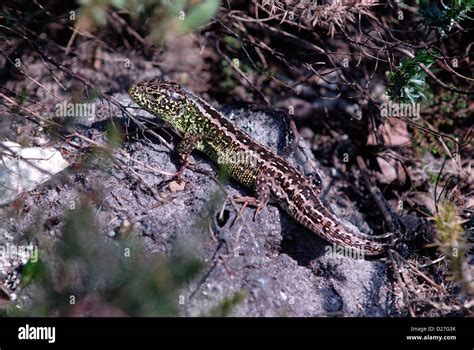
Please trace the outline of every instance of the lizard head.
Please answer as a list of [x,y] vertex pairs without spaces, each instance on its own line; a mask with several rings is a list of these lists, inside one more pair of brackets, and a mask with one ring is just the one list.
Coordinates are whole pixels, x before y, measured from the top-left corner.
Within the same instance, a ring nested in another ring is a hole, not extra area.
[[186,91],[181,88],[180,85],[173,82],[162,81],[155,79],[131,85],[128,90],[129,94],[136,103],[141,107],[179,129],[183,127],[183,123],[188,115],[192,111],[192,106],[190,106]]

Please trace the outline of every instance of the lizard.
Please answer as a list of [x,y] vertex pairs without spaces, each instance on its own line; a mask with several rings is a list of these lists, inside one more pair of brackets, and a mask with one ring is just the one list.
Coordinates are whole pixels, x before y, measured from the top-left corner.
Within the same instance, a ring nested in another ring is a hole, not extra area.
[[305,176],[286,159],[255,141],[244,131],[236,127],[220,112],[205,101],[174,82],[154,79],[130,85],[128,89],[129,95],[139,106],[172,126],[183,136],[177,145],[176,150],[182,161],[182,166],[178,173],[180,175],[188,163],[188,158],[193,150],[199,150],[221,166],[226,173],[246,187],[254,191],[256,197],[244,197],[244,205],[250,204],[256,207],[255,216],[270,202],[277,204],[297,222],[332,244],[357,250],[366,255],[373,256],[386,253],[387,249],[394,246],[397,241],[395,234],[371,235],[362,232],[354,225],[336,216],[330,208],[326,206],[320,198],[321,185],[310,178]]

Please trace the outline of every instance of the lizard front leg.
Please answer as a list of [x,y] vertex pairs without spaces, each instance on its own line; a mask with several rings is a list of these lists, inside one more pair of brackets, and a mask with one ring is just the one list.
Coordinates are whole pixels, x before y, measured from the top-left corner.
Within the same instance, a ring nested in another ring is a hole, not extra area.
[[176,148],[177,153],[181,159],[182,163],[178,171],[174,177],[179,181],[181,181],[181,177],[184,171],[189,163],[189,156],[194,149],[196,149],[201,139],[198,135],[194,133],[186,134],[184,136],[178,144]]

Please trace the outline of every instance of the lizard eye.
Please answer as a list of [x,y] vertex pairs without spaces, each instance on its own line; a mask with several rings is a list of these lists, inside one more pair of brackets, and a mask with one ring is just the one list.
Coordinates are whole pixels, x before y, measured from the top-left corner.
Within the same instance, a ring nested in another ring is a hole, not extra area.
[[168,96],[171,100],[178,101],[182,101],[184,98],[185,97],[181,94],[176,92],[172,92],[168,94]]

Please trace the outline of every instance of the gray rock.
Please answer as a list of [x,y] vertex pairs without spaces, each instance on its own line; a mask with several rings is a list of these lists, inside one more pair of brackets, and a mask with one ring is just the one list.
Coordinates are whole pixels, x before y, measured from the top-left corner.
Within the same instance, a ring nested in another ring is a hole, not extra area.
[[[126,220],[133,228],[133,232],[141,237],[148,251],[169,256],[183,251],[196,256],[205,263],[205,267],[200,276],[189,283],[182,292],[186,301],[181,310],[182,314],[192,316],[204,314],[235,292],[244,293],[243,301],[236,305],[231,314],[238,316],[320,316],[324,315],[365,316],[386,316],[393,313],[386,262],[382,260],[361,260],[326,255],[325,250],[328,243],[294,222],[286,213],[272,205],[267,206],[253,222],[253,209],[245,210],[240,220],[235,218],[239,207],[234,206],[225,196],[248,195],[253,194],[231,179],[223,184],[224,192],[208,173],[218,175],[218,168],[204,156],[196,152],[191,159],[201,171],[186,170],[184,174],[185,188],[171,190],[169,186],[158,189],[167,176],[149,172],[141,173],[143,180],[164,198],[158,202],[143,185],[139,184],[120,168],[113,166],[104,170],[92,169],[76,176],[71,185],[59,183],[29,193],[25,200],[28,205],[40,205],[45,211],[44,218],[57,216],[86,191],[100,185],[103,201],[99,216],[104,222],[104,235],[121,232],[120,223]],[[286,128],[281,116],[238,109],[225,112],[227,116],[261,143],[281,152],[284,147]],[[163,171],[174,172],[177,168],[176,156],[160,143],[152,143],[143,137],[127,142],[122,147],[135,159]],[[335,212],[367,231],[367,226],[351,203],[338,194],[335,186],[328,191],[325,199],[332,205],[337,197],[338,206],[332,206]],[[304,141],[300,140],[300,147],[290,160],[307,173],[312,169],[307,160],[316,163]],[[128,96],[114,96],[125,105],[129,104]],[[222,210],[225,221],[216,218]],[[136,110],[135,114],[143,115],[147,112]],[[321,171],[328,175],[328,168]]]

